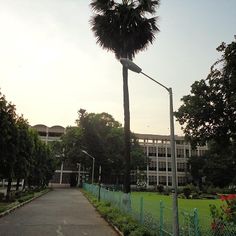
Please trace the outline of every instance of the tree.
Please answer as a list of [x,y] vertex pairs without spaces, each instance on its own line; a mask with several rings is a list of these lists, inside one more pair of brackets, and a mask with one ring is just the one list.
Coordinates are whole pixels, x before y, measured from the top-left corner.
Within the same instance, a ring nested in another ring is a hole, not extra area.
[[7,178],[8,182],[6,198],[9,199],[11,187],[12,179],[14,175],[14,166],[16,159],[17,151],[17,131],[16,120],[17,118],[15,106],[12,104],[7,102],[4,95],[3,96],[0,91],[0,174],[1,174],[3,178]]
[[[96,114],[94,113],[89,113],[83,112],[82,114],[79,110],[79,119],[76,121],[82,131],[82,144],[83,148],[87,150],[96,159],[95,164],[95,180],[98,176],[98,168],[101,164],[102,168],[102,177],[103,183],[112,183],[116,182],[117,184],[123,182],[124,170],[124,163],[123,159],[124,153],[124,130],[120,123],[115,120],[110,114],[104,112]],[[134,135],[132,133],[131,158],[132,156],[131,167],[136,169],[138,165],[142,169],[145,164],[145,159],[142,150],[137,142]],[[89,161],[88,160],[87,156],[85,160]]]
[[189,167],[189,171],[191,175],[193,184],[197,185],[197,186],[201,187],[202,182],[202,178],[204,177],[203,169],[206,163],[205,164],[205,159],[204,157],[192,156],[190,157],[189,158],[188,163]]
[[191,142],[193,146],[204,144],[207,142],[209,147],[209,151],[206,155],[206,162],[203,168],[204,173],[209,181],[211,181],[214,185],[222,187],[229,184],[233,177],[230,173],[235,173],[236,167],[235,142],[236,142],[236,93],[236,42],[233,42],[227,45],[223,43],[216,49],[222,53],[222,58],[216,61],[211,68],[210,73],[205,80],[196,81],[191,87],[191,94],[186,96],[181,99],[183,103],[175,114],[179,122],[182,126],[187,139]]
[[[93,31],[97,39],[97,43],[103,48],[113,52],[117,59],[126,58],[132,59],[140,50],[146,49],[149,44],[152,43],[155,37],[154,35],[158,30],[156,23],[156,17],[147,18],[146,14],[152,15],[156,12],[156,8],[159,4],[159,0],[140,0],[136,1],[132,0],[122,0],[120,4],[113,0],[92,0],[91,7],[95,13],[91,21]],[[129,193],[130,191],[130,120],[129,103],[128,80],[128,69],[123,66],[123,88],[124,110],[124,140],[125,146],[124,150],[125,166],[126,169],[125,174],[124,192]]]
[[17,180],[16,190],[20,189],[19,188],[19,184],[21,179],[25,179],[27,178],[29,169],[32,162],[33,145],[33,141],[30,134],[28,122],[22,117],[24,116],[19,116],[16,122],[17,128],[17,156],[16,161],[14,165],[14,174]]
[[191,94],[186,96],[181,99],[183,103],[175,114],[180,124],[184,126],[183,130],[188,139],[194,144],[198,143],[201,144],[212,139],[220,143],[230,144],[231,140],[235,140],[236,136],[236,122],[235,124],[236,116],[236,42],[233,42],[228,45],[223,44],[216,49],[224,54],[222,58],[215,63],[211,68],[211,72],[205,80],[196,81],[191,87]]

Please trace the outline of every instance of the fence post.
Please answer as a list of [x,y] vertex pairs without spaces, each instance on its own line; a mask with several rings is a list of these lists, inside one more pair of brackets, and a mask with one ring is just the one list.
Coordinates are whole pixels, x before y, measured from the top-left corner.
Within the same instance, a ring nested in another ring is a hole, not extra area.
[[142,225],[144,220],[143,217],[143,197],[141,197],[140,200],[140,222]]
[[194,236],[200,236],[199,231],[199,223],[198,212],[197,208],[194,208]]
[[160,201],[160,236],[163,236],[163,219],[164,215],[163,217],[164,209],[164,205],[162,201]]

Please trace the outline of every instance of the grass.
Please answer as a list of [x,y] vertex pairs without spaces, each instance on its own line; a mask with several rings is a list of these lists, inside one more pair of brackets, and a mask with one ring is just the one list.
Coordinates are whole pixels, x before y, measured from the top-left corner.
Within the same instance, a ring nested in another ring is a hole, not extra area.
[[[160,214],[160,200],[164,203],[165,208],[164,209],[164,221],[171,221],[172,215],[172,197],[170,196],[161,195],[157,193],[143,192],[132,192],[131,196],[132,200],[132,208],[139,211],[140,205],[140,198],[143,197],[144,207],[145,211],[149,212],[155,217],[159,218]],[[216,205],[216,207],[220,207],[222,205],[222,201],[218,200],[200,199],[178,199],[179,217],[180,224],[184,224],[185,219],[183,213],[193,213],[194,208],[197,208],[199,219],[200,226],[204,228],[209,228],[211,224],[210,208],[209,205],[212,204]]]

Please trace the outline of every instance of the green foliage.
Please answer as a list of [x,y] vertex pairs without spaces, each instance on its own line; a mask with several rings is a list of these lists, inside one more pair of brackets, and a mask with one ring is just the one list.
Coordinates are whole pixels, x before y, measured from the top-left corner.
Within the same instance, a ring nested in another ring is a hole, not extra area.
[[114,225],[126,236],[134,235],[151,236],[153,235],[149,230],[145,228],[130,216],[122,212],[117,208],[114,207],[109,203],[101,201],[102,202],[98,202],[97,199],[87,192],[83,192],[89,199],[103,217]]
[[[120,178],[124,173],[124,162],[124,130],[119,122],[116,121],[110,114],[104,113],[88,113],[84,110],[80,108],[79,114],[79,118],[77,121],[78,126],[81,131],[81,144],[86,151],[96,158],[95,165],[95,179],[98,179],[98,168],[101,164],[102,168],[102,182],[105,183],[114,184],[114,183],[118,184],[121,182]],[[131,146],[131,165],[132,169],[140,168],[141,169],[145,167],[145,162],[146,158],[144,157],[143,152],[138,143],[134,135],[132,135]],[[75,155],[77,158],[77,162],[81,162],[84,165],[90,167],[91,165],[91,160],[82,153],[78,153]]]
[[[205,80],[196,81],[191,87],[191,94],[185,96],[181,99],[183,103],[175,114],[180,125],[184,126],[183,130],[187,139],[191,142],[194,147],[197,144],[204,144],[208,142],[209,148],[209,152],[206,153],[205,160],[203,160],[203,165],[201,169],[202,173],[196,171],[197,168],[194,169],[193,178],[198,180],[202,175],[206,176],[206,180],[216,186],[223,187],[235,182],[234,175],[236,171],[236,94],[236,42],[233,42],[227,45],[223,43],[216,49],[222,53],[222,58],[215,63],[211,68],[211,72]],[[191,164],[201,164],[199,162]]]
[[157,187],[156,187],[158,192],[161,193],[165,192],[163,191],[165,190],[163,185],[157,185]]
[[185,186],[183,189],[183,193],[186,198],[189,199],[192,192],[190,188],[191,187]]
[[144,15],[151,15],[156,12],[156,8],[159,4],[159,1],[148,0],[142,1],[134,1],[128,0],[120,2],[114,1],[93,0],[91,4],[92,9],[95,13],[91,21],[92,26],[92,30],[97,38],[97,42],[101,47],[109,50],[115,53],[117,58],[124,57],[133,58],[135,54],[147,47],[149,43],[152,43],[155,37],[154,34],[159,30],[156,24],[156,18],[154,17],[148,18]]
[[5,96],[0,93],[0,177],[3,178],[8,179],[7,194],[7,199],[10,199],[12,178],[17,179],[17,189],[20,180],[23,179],[28,180],[29,185],[34,184],[32,185],[45,186],[51,178],[54,171],[54,164],[49,147],[39,139],[39,137],[37,133],[29,128],[28,122],[23,117],[16,114],[15,106],[10,103],[6,100]]

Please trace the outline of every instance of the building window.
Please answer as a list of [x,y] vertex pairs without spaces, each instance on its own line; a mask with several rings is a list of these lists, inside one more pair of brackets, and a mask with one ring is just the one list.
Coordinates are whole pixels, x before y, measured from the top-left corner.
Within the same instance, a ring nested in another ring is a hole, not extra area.
[[165,157],[165,148],[163,147],[158,147],[158,157]]
[[159,167],[159,171],[166,171],[166,162],[160,162],[158,163]]
[[172,167],[171,169],[172,165],[171,162],[168,162],[168,171],[172,171]]
[[171,148],[167,148],[167,157],[171,157]]
[[159,184],[166,185],[166,176],[159,176]]
[[172,186],[172,176],[168,176],[168,186]]
[[155,176],[151,175],[150,177],[149,175],[149,184],[151,185],[155,185],[157,182],[157,176]]
[[156,170],[156,161],[150,161],[149,164],[149,170]]
[[184,158],[184,149],[182,149],[178,148],[177,151],[177,158]]
[[196,149],[195,149],[191,151],[191,156],[198,156],[198,153]]
[[180,172],[185,172],[186,168],[186,164],[181,162],[177,163],[177,171]]
[[46,138],[47,134],[47,133],[42,131],[38,131],[39,136],[45,136]]
[[187,159],[190,155],[189,156],[189,152],[190,154],[189,149],[185,149],[185,154]]
[[50,137],[60,137],[64,134],[63,133],[53,132],[49,132],[48,135]]
[[186,183],[186,177],[182,176],[178,176],[178,185],[180,186],[184,186]]
[[156,147],[149,147],[148,150],[149,156],[156,156]]

